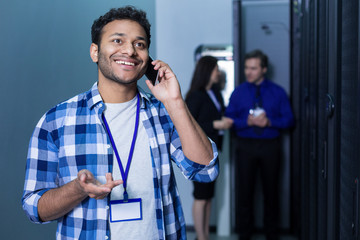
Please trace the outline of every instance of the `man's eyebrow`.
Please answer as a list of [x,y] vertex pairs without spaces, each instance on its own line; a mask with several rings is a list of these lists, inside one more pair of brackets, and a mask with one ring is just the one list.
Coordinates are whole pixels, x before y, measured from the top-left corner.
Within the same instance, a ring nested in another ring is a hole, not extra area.
[[122,33],[112,33],[114,34],[110,35],[110,37],[117,36],[126,36],[126,34]]
[[[112,37],[117,36],[122,37],[127,35],[124,33],[115,33],[109,36]],[[139,36],[135,37],[139,40],[147,41],[146,40],[146,38],[141,36]]]

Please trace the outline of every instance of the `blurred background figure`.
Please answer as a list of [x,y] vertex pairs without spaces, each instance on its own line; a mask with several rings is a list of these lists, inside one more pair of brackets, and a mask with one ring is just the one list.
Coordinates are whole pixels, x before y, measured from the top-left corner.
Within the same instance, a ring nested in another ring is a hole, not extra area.
[[[223,70],[219,70],[218,73],[218,82],[213,84],[212,89],[213,91],[217,91],[220,92],[225,88],[227,80],[226,82],[226,72]],[[220,96],[222,100],[222,95],[220,95]]]
[[231,117],[234,121],[234,130],[236,131],[237,141],[236,147],[238,166],[237,170],[239,178],[238,188],[239,194],[238,211],[240,236],[239,240],[250,240],[253,229],[253,205],[255,182],[258,170],[261,178],[264,198],[264,225],[267,240],[273,240],[278,239],[277,231],[278,225],[278,204],[278,190],[280,163],[281,156],[280,151],[281,147],[280,140],[280,136],[281,130],[289,128],[294,125],[294,119],[289,100],[283,88],[264,77],[268,69],[268,58],[264,53],[259,50],[255,50],[245,55],[245,65],[244,69],[245,73],[246,81],[238,86],[234,91],[231,96],[229,104],[226,110],[226,116]]
[[[210,137],[217,145],[219,150],[221,151],[223,130],[228,129],[232,126],[233,120],[223,116],[224,110],[225,110],[224,103],[220,90],[221,86],[215,86],[219,81],[220,74],[217,63],[217,58],[210,56],[204,56],[198,61],[194,72],[189,90],[186,95],[186,102],[191,113],[195,119],[199,124],[209,138]],[[213,198],[215,189],[215,181],[210,183],[200,183],[194,181],[194,192],[193,190],[194,201],[192,209],[194,224],[198,240],[209,240],[209,226],[211,207],[211,199]]]

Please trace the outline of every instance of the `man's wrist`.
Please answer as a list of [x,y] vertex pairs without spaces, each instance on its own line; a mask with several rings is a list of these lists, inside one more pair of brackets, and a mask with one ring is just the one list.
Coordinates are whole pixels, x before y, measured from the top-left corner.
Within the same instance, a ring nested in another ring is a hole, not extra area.
[[163,103],[166,109],[169,113],[173,113],[179,111],[187,109],[185,107],[186,104],[182,98],[177,98],[175,99],[170,99],[166,101]]

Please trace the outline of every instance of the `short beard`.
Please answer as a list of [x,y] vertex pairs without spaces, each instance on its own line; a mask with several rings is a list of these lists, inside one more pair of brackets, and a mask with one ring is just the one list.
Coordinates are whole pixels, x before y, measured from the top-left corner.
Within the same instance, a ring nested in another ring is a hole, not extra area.
[[129,85],[134,83],[138,81],[138,79],[134,79],[133,81],[128,82],[121,79],[117,76],[115,75],[110,66],[110,62],[106,59],[105,58],[103,54],[102,54],[100,50],[98,53],[99,54],[98,63],[98,67],[105,78],[106,78],[117,83]]

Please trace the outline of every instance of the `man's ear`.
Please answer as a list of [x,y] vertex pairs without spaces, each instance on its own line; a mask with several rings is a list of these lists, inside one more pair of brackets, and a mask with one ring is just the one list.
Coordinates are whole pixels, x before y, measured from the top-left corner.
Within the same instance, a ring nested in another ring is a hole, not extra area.
[[97,45],[93,43],[92,43],[90,47],[90,55],[92,59],[93,62],[97,63],[98,61],[98,45]]
[[266,74],[267,70],[268,70],[267,67],[264,67],[262,70],[263,74]]

